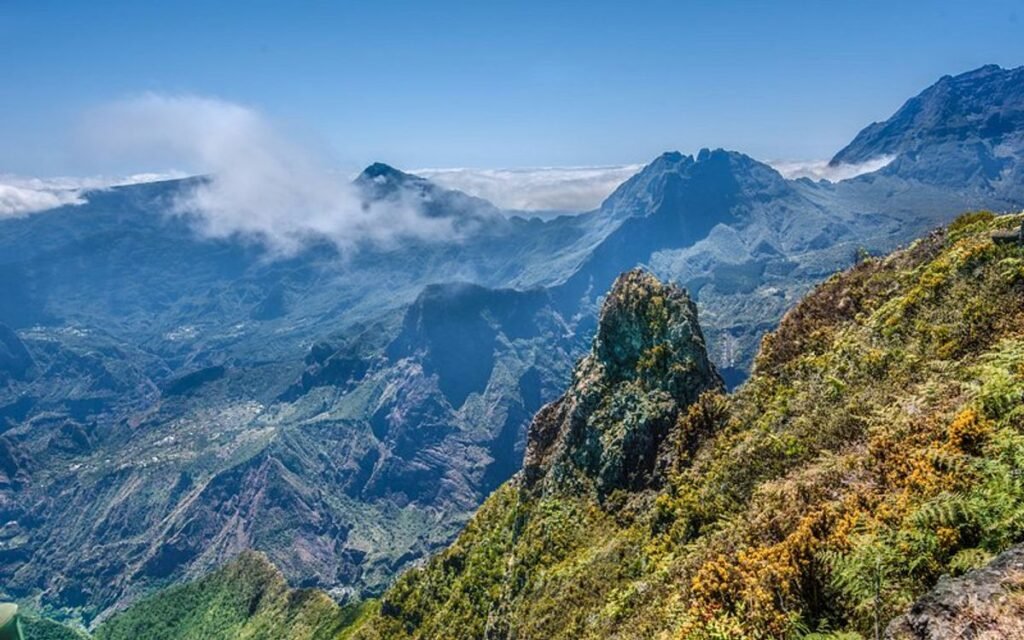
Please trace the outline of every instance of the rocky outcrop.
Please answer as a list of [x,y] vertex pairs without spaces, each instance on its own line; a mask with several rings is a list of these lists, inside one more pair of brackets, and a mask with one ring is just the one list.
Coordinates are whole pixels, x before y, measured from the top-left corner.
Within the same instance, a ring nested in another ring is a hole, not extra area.
[[933,590],[916,602],[907,613],[892,621],[888,627],[884,638],[891,640],[920,640],[1001,639],[1024,638],[1024,546],[1017,546],[999,555],[988,565],[957,578],[945,578],[936,585]]
[[524,466],[524,486],[531,490],[543,482],[551,488],[591,483],[601,497],[617,489],[637,490],[658,484],[658,460],[672,452],[666,451],[667,437],[681,410],[696,401],[703,391],[721,388],[723,383],[707,356],[704,339],[697,321],[697,309],[683,288],[660,283],[655,277],[637,268],[618,277],[603,305],[591,353],[578,363],[571,386],[564,396],[538,413],[530,427]]

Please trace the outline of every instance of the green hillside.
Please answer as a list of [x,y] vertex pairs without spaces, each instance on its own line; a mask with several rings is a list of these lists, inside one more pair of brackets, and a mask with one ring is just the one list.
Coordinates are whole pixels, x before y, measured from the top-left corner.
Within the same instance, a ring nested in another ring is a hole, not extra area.
[[339,608],[325,593],[314,590],[290,590],[282,575],[262,554],[247,552],[219,570],[193,583],[171,588],[137,604],[101,626],[95,635],[96,640],[211,640],[219,638],[236,640],[273,639],[303,640],[317,638],[332,638],[349,623],[353,612]]
[[[659,452],[639,483],[608,490],[584,453],[590,440],[565,427],[555,434],[561,457],[536,456],[550,406],[533,421],[525,472],[493,494],[457,541],[423,568],[406,573],[360,626],[359,638],[786,638],[841,631],[870,637],[945,574],[961,574],[1024,538],[1024,254],[1019,244],[993,244],[990,232],[1019,225],[1022,217],[972,214],[886,258],[867,260],[820,286],[791,312],[764,343],[751,381],[730,398],[711,388],[695,402],[660,408],[660,416],[677,415],[671,428],[661,433],[657,420],[643,421],[644,407],[670,401],[656,386],[611,387],[619,409],[610,412],[599,402],[577,402],[572,418],[598,435],[647,428]],[[591,381],[578,370],[569,396],[585,394]]]

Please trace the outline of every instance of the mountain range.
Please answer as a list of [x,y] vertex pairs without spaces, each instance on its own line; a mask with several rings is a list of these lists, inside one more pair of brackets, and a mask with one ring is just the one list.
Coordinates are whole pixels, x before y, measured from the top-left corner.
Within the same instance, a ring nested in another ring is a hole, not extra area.
[[[343,607],[317,589],[293,589],[265,555],[247,551],[199,580],[159,591],[102,622],[93,635],[97,640],[286,638],[293,640],[584,638],[799,638],[807,640],[1018,638],[1022,630],[1024,542],[1024,440],[1022,436],[1024,244],[1018,234],[1024,216],[971,212],[886,257],[869,258],[815,288],[766,336],[747,384],[729,394],[708,355],[696,305],[685,291],[638,268],[620,275],[604,300],[590,351],[576,364],[567,392],[533,416],[522,469],[492,493],[452,544],[421,566],[406,571],[381,597]],[[75,640],[84,636],[46,620],[24,616],[31,637]]]
[[[731,150],[664,153],[619,187],[594,211],[544,220],[506,213],[488,203],[379,163],[369,166],[354,182],[365,203],[410,198],[429,217],[447,219],[462,232],[450,241],[420,240],[344,253],[327,240],[312,240],[297,253],[278,257],[247,238],[205,238],[187,216],[172,214],[175,198],[203,177],[88,192],[87,202],[0,222],[0,434],[0,596],[91,626],[157,588],[200,577],[246,549],[261,550],[293,586],[323,588],[340,601],[378,594],[402,571],[451,541],[482,501],[539,451],[526,437],[531,416],[566,390],[575,362],[587,354],[607,292],[619,274],[640,265],[689,291],[714,375],[705,387],[737,387],[748,377],[760,340],[811,287],[868,255],[889,251],[971,209],[1018,210],[1024,203],[1024,70],[988,67],[938,81],[883,122],[870,125],[831,160],[837,166],[884,160],[882,168],[840,182],[786,179],[770,166]],[[620,489],[621,463],[608,481]]]

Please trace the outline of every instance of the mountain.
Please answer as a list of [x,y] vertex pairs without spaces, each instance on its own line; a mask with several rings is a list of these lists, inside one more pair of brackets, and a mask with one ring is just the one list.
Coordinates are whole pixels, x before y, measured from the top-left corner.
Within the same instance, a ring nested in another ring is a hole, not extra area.
[[[37,599],[48,610],[86,621],[161,584],[201,575],[246,548],[264,549],[295,583],[337,588],[335,597],[379,591],[401,568],[450,539],[485,494],[516,470],[528,416],[557,393],[577,349],[573,332],[548,306],[543,290],[521,292],[467,284],[429,284],[441,273],[499,273],[524,250],[508,234],[532,234],[538,222],[494,218],[493,206],[376,165],[361,177],[384,191],[373,197],[423,198],[433,215],[450,215],[476,227],[477,247],[462,250],[445,243],[383,249],[342,259],[329,243],[313,244],[298,255],[271,261],[257,246],[199,236],[186,219],[161,213],[187,181],[124,188],[90,194],[88,204],[4,222],[1,287],[14,288],[17,304],[0,309],[10,326],[0,326],[0,514],[8,525],[0,533],[0,589],[13,597]],[[455,339],[477,375],[463,380],[460,361],[448,357]],[[475,321],[472,333],[461,332],[459,323]]]
[[956,76],[946,76],[904,105],[887,121],[873,124],[861,131],[850,144],[835,155],[830,164],[857,164],[881,157],[892,157],[893,161],[884,172],[940,185],[968,185],[974,188],[993,191],[1017,187],[1023,174],[1020,152],[1024,143],[1024,67],[1005,70],[993,64]]
[[766,338],[749,383],[728,395],[708,358],[695,306],[685,291],[639,270],[623,274],[606,297],[589,354],[579,361],[564,395],[538,412],[531,423],[523,470],[494,492],[451,546],[422,566],[408,571],[379,600],[343,610],[314,592],[286,590],[281,576],[261,557],[247,553],[205,579],[157,593],[100,625],[95,637],[201,637],[212,640],[240,637],[394,639],[409,638],[864,638],[881,632],[894,639],[953,640],[966,628],[995,637],[1014,637],[1019,626],[1019,564],[1024,542],[1024,439],[1021,434],[1021,395],[1024,391],[1024,245],[993,242],[992,235],[1022,225],[1024,217],[972,213],[886,257],[869,259],[816,287]]
[[[390,202],[409,203],[430,218],[447,218],[454,237],[340,249],[326,238],[313,238],[291,255],[272,254],[250,237],[210,238],[190,218],[174,214],[173,201],[202,178],[88,192],[85,203],[0,222],[0,377],[0,530],[0,594],[57,617],[96,626],[112,613],[162,587],[200,578],[247,549],[261,550],[293,586],[322,588],[341,601],[378,595],[401,572],[448,544],[488,494],[515,473],[522,463],[531,415],[566,390],[571,369],[597,332],[605,295],[619,274],[639,266],[686,288],[701,317],[701,340],[727,388],[747,380],[761,338],[815,285],[867,255],[890,251],[970,208],[1012,209],[1024,205],[1024,182],[961,175],[973,142],[932,135],[924,120],[903,127],[916,147],[884,147],[898,157],[880,170],[836,183],[786,179],[771,167],[738,152],[663,153],[591,212],[545,220],[524,217],[380,163],[369,166],[353,183],[368,207]],[[978,89],[977,109],[1013,104],[1016,84],[993,81]],[[979,147],[1019,158],[1016,134],[1008,131]],[[942,180],[917,173],[924,158],[942,168]],[[995,77],[1019,72],[991,69],[977,72]]]
[[[523,471],[491,496],[452,546],[421,568],[408,571],[357,626],[356,638],[436,638],[863,637],[906,609],[944,574],[961,574],[1024,540],[1020,408],[1024,351],[1019,335],[1024,314],[1024,249],[1018,244],[993,245],[991,231],[1019,226],[1023,217],[972,214],[884,259],[871,259],[820,286],[786,315],[780,327],[766,338],[751,380],[732,396],[723,396],[684,293],[636,272],[622,277],[608,298],[591,354],[578,365],[567,394],[534,417]],[[911,612],[911,628],[952,593],[946,582]],[[1000,617],[974,619],[996,633],[1016,629],[1011,607]],[[988,571],[1006,581],[1014,561],[1003,556]],[[958,632],[897,637],[959,638]],[[847,635],[804,635],[819,630],[845,631]],[[992,580],[970,572],[969,585]]]

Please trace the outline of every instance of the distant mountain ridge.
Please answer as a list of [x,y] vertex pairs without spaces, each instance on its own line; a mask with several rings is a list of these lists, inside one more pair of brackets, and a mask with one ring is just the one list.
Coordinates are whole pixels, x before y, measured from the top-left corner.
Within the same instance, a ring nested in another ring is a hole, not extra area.
[[923,148],[950,142],[971,144],[980,141],[997,144],[1005,138],[1019,138],[1024,127],[1024,67],[1006,70],[996,65],[988,65],[956,76],[946,76],[917,96],[909,100],[888,120],[869,125],[831,159],[830,164],[858,164],[877,157],[914,152]]

